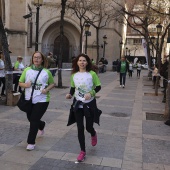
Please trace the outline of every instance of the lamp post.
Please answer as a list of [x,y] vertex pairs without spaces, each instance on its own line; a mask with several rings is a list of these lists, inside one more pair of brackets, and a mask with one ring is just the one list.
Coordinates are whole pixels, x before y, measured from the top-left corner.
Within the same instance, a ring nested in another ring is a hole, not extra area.
[[[152,54],[152,58],[155,60],[154,54],[154,49],[153,51],[154,47],[153,49],[155,42],[155,37],[153,35],[151,38],[151,46],[152,50],[151,48]],[[153,64],[155,64],[155,62],[154,60]]]
[[106,39],[107,41],[107,36],[105,34],[103,37],[103,44],[104,42],[103,51],[103,58],[105,58],[105,45],[107,44]]
[[120,41],[119,41],[120,53],[120,60],[121,58],[122,47],[123,43],[122,40]]
[[[160,34],[162,31],[162,25],[160,23],[156,26],[157,30],[157,36],[158,34],[157,42],[156,57],[156,62],[158,65],[158,71],[160,74],[161,62],[161,58],[159,48],[159,38]],[[156,76],[155,91],[155,95],[158,96],[158,88],[159,80],[159,76]]]
[[85,26],[85,33],[86,37],[85,50],[85,54],[87,54],[87,37],[89,33],[90,24],[88,23],[86,23]]
[[39,14],[40,6],[42,6],[43,2],[43,0],[34,0],[34,4],[36,7],[36,33],[35,46],[35,51],[38,51],[38,44],[39,30]]
[[126,56],[127,58],[128,47],[126,47]]

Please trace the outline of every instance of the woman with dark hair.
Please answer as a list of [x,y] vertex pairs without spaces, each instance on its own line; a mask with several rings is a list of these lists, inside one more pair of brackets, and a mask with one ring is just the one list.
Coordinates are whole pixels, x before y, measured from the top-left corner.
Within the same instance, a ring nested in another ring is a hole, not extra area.
[[[76,160],[80,162],[84,160],[86,154],[85,145],[84,124],[84,118],[85,116],[86,124],[86,129],[91,135],[91,145],[94,146],[97,144],[97,134],[94,128],[93,127],[94,122],[99,124],[99,119],[101,112],[101,111],[97,109],[95,95],[101,88],[101,84],[99,79],[97,75],[93,70],[93,67],[90,58],[85,54],[79,54],[75,59],[73,63],[73,67],[71,78],[71,86],[70,93],[66,95],[66,99],[71,99],[74,94],[74,97],[73,104],[71,108],[73,108],[73,116],[75,121],[72,122],[67,124],[69,125],[75,122],[77,123],[78,134],[78,138],[80,145],[81,151]],[[70,114],[69,119],[71,116]]]
[[40,52],[36,51],[38,52],[33,53],[30,67],[27,67],[23,72],[19,80],[19,86],[20,86],[25,89],[25,99],[28,100],[30,99],[33,88],[34,83],[37,76],[39,74],[38,78],[35,85],[32,100],[32,109],[31,113],[27,113],[27,117],[29,122],[30,122],[30,128],[28,136],[27,141],[28,144],[26,149],[30,151],[34,149],[35,147],[35,141],[38,131],[42,136],[44,133],[45,122],[40,120],[46,111],[49,104],[50,99],[50,95],[49,91],[55,86],[53,77],[51,73],[47,68],[46,70],[47,64],[46,57]]

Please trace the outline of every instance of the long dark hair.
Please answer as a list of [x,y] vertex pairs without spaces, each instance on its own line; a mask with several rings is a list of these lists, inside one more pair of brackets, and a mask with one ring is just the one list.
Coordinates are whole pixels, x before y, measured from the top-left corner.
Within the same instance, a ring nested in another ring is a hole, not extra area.
[[80,57],[84,57],[86,59],[87,63],[88,63],[86,67],[86,71],[88,72],[92,70],[95,71],[95,70],[92,64],[91,60],[88,55],[82,53],[80,54],[73,60],[72,69],[72,74],[78,72],[79,70],[79,65],[78,67],[77,63]]

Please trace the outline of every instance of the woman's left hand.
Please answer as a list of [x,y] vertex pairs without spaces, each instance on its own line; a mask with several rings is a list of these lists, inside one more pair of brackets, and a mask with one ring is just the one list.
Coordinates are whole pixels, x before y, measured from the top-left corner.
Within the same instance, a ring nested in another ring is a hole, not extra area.
[[92,94],[88,93],[84,95],[85,100],[87,100],[91,99],[91,95]]
[[46,93],[50,90],[44,89],[40,92],[43,94],[48,94]]

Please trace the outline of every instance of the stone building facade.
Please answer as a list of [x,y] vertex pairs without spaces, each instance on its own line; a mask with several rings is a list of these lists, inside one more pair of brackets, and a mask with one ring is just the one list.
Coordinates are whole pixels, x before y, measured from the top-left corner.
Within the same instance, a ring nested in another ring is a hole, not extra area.
[[[29,65],[30,57],[35,50],[36,16],[36,8],[32,0],[0,0],[0,13],[6,30],[9,46],[10,51],[12,51],[11,56],[12,63],[16,60],[16,57],[20,55],[24,57],[24,61],[26,65]],[[60,42],[59,38],[60,30],[60,15],[61,7],[60,9],[61,0],[44,0],[39,12],[39,27],[38,46],[38,50],[43,52],[46,56],[50,51],[57,55],[59,48],[58,49]],[[100,46],[103,44],[103,36],[106,35],[107,37],[107,44],[105,47],[105,58],[107,58],[111,67],[113,60],[120,58],[120,52],[123,48],[120,49],[119,44],[120,40],[125,40],[126,31],[126,27],[121,25],[115,21],[110,21],[105,27],[100,30],[99,37],[99,42]],[[63,63],[71,63],[71,57],[75,56],[79,54],[79,44],[80,30],[79,21],[77,17],[66,11],[65,15],[64,32],[64,52]],[[87,54],[96,61],[96,33],[95,29],[91,26],[90,28],[91,36],[88,36],[88,45]],[[28,6],[28,3],[32,11],[32,17],[25,19],[22,17],[30,13]],[[99,58],[103,57],[103,48],[100,47],[100,57]],[[32,31],[30,31],[30,27],[32,27]],[[30,44],[31,38],[32,40],[32,44]],[[83,42],[83,44],[85,40],[85,36]]]

